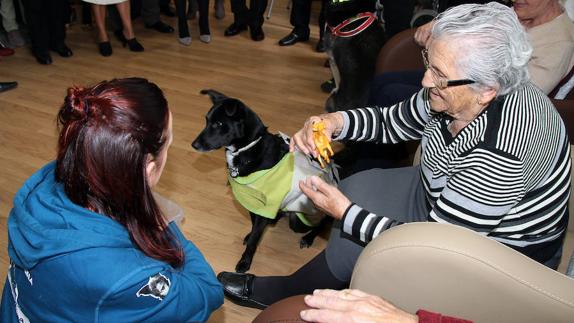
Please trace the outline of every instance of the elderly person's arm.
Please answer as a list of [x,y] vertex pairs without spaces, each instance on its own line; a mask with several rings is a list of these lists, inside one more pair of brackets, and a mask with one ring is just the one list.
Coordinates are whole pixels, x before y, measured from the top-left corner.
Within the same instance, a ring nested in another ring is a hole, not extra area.
[[438,313],[431,312],[424,310],[418,310],[415,315],[406,312],[396,307],[379,296],[373,295],[354,289],[348,289],[340,291],[326,289],[321,291],[317,289],[310,295],[305,296],[305,303],[313,309],[303,310],[300,314],[305,321],[314,322],[336,322],[341,323],[350,322],[391,322],[414,323],[418,322],[423,323],[471,323],[472,321],[442,315]]
[[367,141],[382,143],[397,143],[403,141],[417,140],[421,138],[424,128],[430,117],[430,107],[428,103],[428,90],[423,89],[408,99],[389,107],[368,107],[309,117],[302,129],[293,135],[290,145],[290,151],[297,149],[304,153],[317,157],[316,147],[314,142],[312,125],[316,122],[322,121],[326,124],[325,135],[334,140]]

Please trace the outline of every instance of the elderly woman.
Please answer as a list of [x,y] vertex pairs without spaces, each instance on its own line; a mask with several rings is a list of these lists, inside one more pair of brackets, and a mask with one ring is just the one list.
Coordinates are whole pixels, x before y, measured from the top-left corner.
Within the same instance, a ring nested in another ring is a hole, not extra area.
[[374,169],[355,174],[342,181],[338,189],[315,177],[300,183],[301,189],[324,211],[338,220],[334,226],[326,249],[292,275],[284,277],[257,277],[253,275],[223,272],[218,277],[228,298],[242,305],[260,308],[291,295],[311,293],[316,288],[340,289],[347,286],[355,263],[364,245],[389,228],[407,222],[430,221],[463,226],[500,242],[550,267],[556,268],[568,219],[567,204],[570,187],[570,151],[564,124],[551,102],[540,89],[530,83],[527,65],[532,51],[525,32],[512,9],[496,3],[483,5],[472,4],[453,7],[439,16],[434,26],[428,48],[423,54],[427,68],[422,84],[424,88],[407,100],[389,107],[369,107],[311,117],[293,137],[291,148],[316,155],[312,137],[312,124],[321,120],[327,124],[327,134],[336,140],[371,141],[385,143],[422,139],[422,156],[420,166],[395,169]]

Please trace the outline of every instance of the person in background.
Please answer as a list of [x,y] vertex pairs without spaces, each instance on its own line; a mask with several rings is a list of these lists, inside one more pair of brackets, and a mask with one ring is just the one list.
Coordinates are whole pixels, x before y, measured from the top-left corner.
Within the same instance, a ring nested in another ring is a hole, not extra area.
[[[298,42],[304,42],[308,40],[310,32],[309,26],[312,6],[312,0],[293,0],[290,15],[290,22],[294,29],[286,36],[279,40],[278,44],[281,46],[290,46],[295,44]],[[325,30],[325,4],[327,0],[321,0],[321,9],[319,15],[319,20],[318,24],[320,37],[315,48],[317,52],[324,52],[325,48],[323,42],[323,38]]]
[[[544,93],[549,94],[570,71],[574,66],[574,24],[558,0],[515,0],[513,4],[513,9],[522,25],[526,30],[530,42],[533,48],[532,57],[528,64],[528,69],[532,83],[542,89]],[[400,72],[383,73],[375,77],[371,91],[371,103],[379,105],[389,105],[398,102],[420,90],[420,81],[423,77],[424,71],[406,71]],[[430,22],[418,28],[415,34],[415,41],[424,48],[431,37],[434,22]]]
[[73,55],[72,51],[65,43],[65,37],[66,31],[65,29],[67,0],[22,0],[24,8],[28,30],[31,40],[32,53],[39,64],[46,65],[52,64],[51,50],[57,53],[62,57],[69,57]]
[[262,41],[265,37],[262,28],[264,21],[264,13],[267,6],[267,0],[250,0],[250,7],[246,7],[246,0],[231,0],[231,7],[234,14],[234,22],[225,29],[224,35],[228,37],[237,35],[249,27],[251,39],[254,41]]
[[199,322],[207,321],[211,313],[223,304],[222,289],[211,268],[195,245],[185,238],[175,222],[169,222],[152,193],[162,174],[173,138],[172,117],[166,99],[158,86],[142,78],[127,78],[101,82],[85,88],[71,87],[58,114],[59,135],[56,160],[47,164],[29,178],[16,195],[8,220],[8,251],[10,263],[0,306],[0,321],[4,323],[15,322]]
[[[173,27],[161,21],[160,16],[160,4],[159,0],[142,0],[141,5],[141,18],[146,28],[155,30],[161,33],[173,33],[174,31]],[[115,8],[111,7],[109,20],[111,28],[114,30],[114,34],[119,41],[123,43],[124,41],[124,36],[122,32],[123,26],[123,20]]]
[[20,31],[16,18],[14,4],[13,0],[0,0],[0,17],[2,21],[2,25],[7,34],[9,44],[12,48],[21,47],[25,45],[25,41]]
[[123,28],[116,36],[122,43],[124,47],[127,45],[130,51],[136,52],[140,52],[144,51],[144,47],[136,40],[134,33],[130,13],[130,4],[129,0],[83,0],[86,2],[91,3],[92,11],[98,31],[98,46],[99,52],[103,57],[111,56],[113,51],[111,45],[106,29],[106,9],[108,5],[115,4],[116,7],[122,22]]

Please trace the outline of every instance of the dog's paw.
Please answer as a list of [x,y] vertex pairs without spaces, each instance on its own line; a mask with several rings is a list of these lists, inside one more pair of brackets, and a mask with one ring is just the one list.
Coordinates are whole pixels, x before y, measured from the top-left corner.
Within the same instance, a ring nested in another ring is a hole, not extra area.
[[304,236],[300,241],[300,247],[301,249],[305,248],[309,248],[313,243],[314,239],[314,237],[308,237]]
[[243,241],[243,245],[246,245],[248,240],[249,240],[249,239],[251,235],[251,233],[249,233],[244,237]]
[[235,271],[239,273],[244,273],[249,270],[251,265],[251,261],[241,259],[237,264],[235,268]]

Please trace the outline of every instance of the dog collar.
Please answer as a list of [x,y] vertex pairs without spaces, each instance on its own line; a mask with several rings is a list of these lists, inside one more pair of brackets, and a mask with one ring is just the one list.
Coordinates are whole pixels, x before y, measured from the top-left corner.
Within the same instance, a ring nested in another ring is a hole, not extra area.
[[226,147],[226,157],[228,164],[228,169],[231,177],[235,177],[234,178],[238,176],[238,168],[235,166],[233,166],[233,158],[242,152],[243,152],[251,148],[255,145],[260,141],[262,137],[258,138],[247,145],[237,150],[235,150],[233,146],[230,146]]
[[[334,27],[329,26],[330,30],[333,35],[339,37],[352,37],[360,33],[370,26],[373,22],[377,20],[376,14],[369,12],[359,13],[357,16],[348,19],[344,21],[338,25]],[[341,30],[352,23],[362,19],[364,19],[363,23],[362,23],[357,27],[351,30],[347,31]]]

